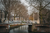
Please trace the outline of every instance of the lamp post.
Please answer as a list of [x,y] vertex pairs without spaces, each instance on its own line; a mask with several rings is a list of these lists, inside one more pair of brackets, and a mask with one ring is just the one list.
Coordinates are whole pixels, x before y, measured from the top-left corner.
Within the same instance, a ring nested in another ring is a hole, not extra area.
[[0,23],[3,23],[5,21],[3,20],[1,19],[4,18],[5,18],[5,14],[2,13],[6,11],[2,10],[0,10]]
[[2,11],[0,9],[0,23],[2,23]]

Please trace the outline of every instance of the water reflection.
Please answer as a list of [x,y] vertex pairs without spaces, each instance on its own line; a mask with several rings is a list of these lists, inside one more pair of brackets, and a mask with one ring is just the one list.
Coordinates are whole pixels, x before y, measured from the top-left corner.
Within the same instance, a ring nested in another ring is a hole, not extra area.
[[21,27],[10,30],[10,33],[30,33],[32,32],[28,32],[28,25],[24,25],[26,26],[21,26]]

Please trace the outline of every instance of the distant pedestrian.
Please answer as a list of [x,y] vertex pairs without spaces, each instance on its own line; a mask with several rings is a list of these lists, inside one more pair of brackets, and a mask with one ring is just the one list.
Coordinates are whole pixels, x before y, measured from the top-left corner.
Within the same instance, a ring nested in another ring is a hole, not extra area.
[[6,20],[2,21],[5,22],[5,21]]
[[12,21],[13,23],[13,18]]
[[12,20],[13,22],[13,19]]

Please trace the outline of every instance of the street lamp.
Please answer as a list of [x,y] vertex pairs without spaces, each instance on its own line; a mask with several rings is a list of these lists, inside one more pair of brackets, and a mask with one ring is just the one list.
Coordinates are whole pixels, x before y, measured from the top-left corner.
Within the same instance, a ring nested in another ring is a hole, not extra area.
[[0,9],[0,23],[2,23],[2,11]]
[[1,19],[4,18],[4,14],[2,13],[6,12],[4,10],[0,10],[0,22],[1,24],[3,20]]
[[3,4],[2,5],[2,0],[0,0],[0,23],[2,23],[3,11],[4,13],[5,8]]
[[1,22],[1,10],[0,12],[0,24]]

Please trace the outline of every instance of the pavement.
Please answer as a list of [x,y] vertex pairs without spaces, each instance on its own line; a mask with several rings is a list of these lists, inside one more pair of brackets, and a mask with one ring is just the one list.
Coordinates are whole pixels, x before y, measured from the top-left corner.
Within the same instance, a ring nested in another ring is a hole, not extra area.
[[21,24],[22,23],[23,24],[32,25],[32,23],[23,23],[20,21],[9,21],[9,23],[7,19],[4,23],[11,24],[11,25],[16,24]]

